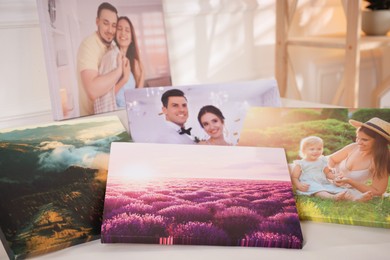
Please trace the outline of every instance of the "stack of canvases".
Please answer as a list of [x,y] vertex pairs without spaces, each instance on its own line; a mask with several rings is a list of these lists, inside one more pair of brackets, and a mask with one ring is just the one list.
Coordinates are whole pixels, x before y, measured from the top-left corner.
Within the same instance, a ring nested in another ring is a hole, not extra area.
[[[222,245],[302,248],[302,236],[283,148],[232,147],[216,146],[130,143],[130,138],[117,117],[102,117],[12,129],[6,129],[1,131],[0,213],[2,242],[10,258],[19,258],[35,256],[99,238],[102,229],[102,243],[127,242],[169,244]],[[110,159],[107,178],[107,169],[109,153]]]
[[[0,130],[0,238],[10,258],[25,258],[39,255],[100,238],[103,243],[142,243],[256,247],[303,248],[303,239],[299,219],[377,226],[389,228],[388,171],[384,165],[388,164],[389,110],[346,111],[342,109],[294,110],[278,108],[281,104],[276,81],[272,79],[243,82],[175,87],[171,86],[166,40],[159,33],[155,41],[136,37],[133,23],[141,20],[139,12],[155,18],[154,24],[163,24],[162,1],[156,1],[152,11],[138,1],[110,1],[122,8],[118,11],[112,4],[104,3],[105,9],[118,23],[114,33],[105,33],[95,16],[99,4],[92,0],[78,2],[61,0],[51,1],[37,0],[42,32],[54,119],[59,120],[127,109],[128,132],[117,117],[98,117]],[[82,70],[94,70],[99,77],[115,69],[119,48],[130,50],[130,37],[134,52],[128,51],[122,62],[127,71],[106,88],[96,91]],[[89,41],[111,38],[99,45],[104,52],[90,57]],[[363,148],[370,152],[373,146],[382,148],[366,161],[358,157]],[[130,78],[118,91],[114,91],[114,86],[126,77]],[[159,42],[159,46],[146,48],[150,42]],[[359,142],[354,143],[355,127],[359,129],[356,133]],[[317,151],[312,153],[308,147],[316,147]],[[114,11],[123,16],[117,20]],[[353,211],[343,211],[352,205]],[[92,36],[88,38],[85,32],[91,32]],[[302,158],[297,157],[300,148]],[[81,37],[89,39],[83,43]],[[361,212],[372,212],[362,216]]]
[[[188,99],[182,96],[178,99],[187,102],[194,100],[192,110],[201,107],[216,107],[201,102],[219,103],[230,119],[216,121],[233,127],[231,136],[223,135],[223,128],[210,132],[202,121],[213,113],[207,112],[193,128],[204,135],[197,139],[189,133],[176,135],[190,140],[195,145],[134,143],[117,117],[96,117],[2,130],[0,134],[1,147],[0,198],[0,220],[2,241],[10,258],[20,258],[38,255],[101,237],[103,243],[120,242],[267,247],[302,248],[302,235],[284,152],[281,148],[236,147],[231,145],[237,143],[245,114],[251,105],[261,105],[266,102],[280,104],[279,98],[263,98],[277,88],[274,81],[241,82],[241,89],[247,89],[248,96],[258,91],[254,98],[233,95],[238,87],[223,85],[167,88],[152,95],[147,89],[129,91],[125,96],[144,100],[140,113],[129,113],[137,108],[133,104],[128,107],[131,135],[137,138],[144,136],[137,132],[142,121],[138,114],[143,115],[150,125],[168,123],[169,111],[161,111],[160,102],[164,93],[188,92]],[[219,136],[224,136],[227,146],[196,145],[200,143],[206,144]]]

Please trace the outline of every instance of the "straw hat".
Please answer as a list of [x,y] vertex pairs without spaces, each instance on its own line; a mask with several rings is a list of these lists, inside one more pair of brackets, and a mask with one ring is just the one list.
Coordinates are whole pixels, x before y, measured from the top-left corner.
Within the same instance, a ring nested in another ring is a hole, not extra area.
[[374,131],[385,138],[389,143],[390,141],[390,123],[387,122],[379,118],[378,118],[375,117],[364,123],[354,120],[353,119],[349,120],[349,123],[356,128],[363,126]]

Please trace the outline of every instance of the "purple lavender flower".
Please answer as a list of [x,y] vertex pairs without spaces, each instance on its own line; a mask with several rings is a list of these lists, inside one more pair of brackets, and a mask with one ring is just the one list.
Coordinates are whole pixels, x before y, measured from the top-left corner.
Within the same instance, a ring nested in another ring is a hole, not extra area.
[[101,232],[103,241],[108,242],[113,242],[110,240],[114,240],[118,242],[125,242],[126,238],[149,237],[154,237],[158,238],[163,236],[167,236],[167,219],[161,216],[157,216],[148,214],[144,215],[121,213],[123,214],[117,215],[110,219],[105,219],[102,224]]
[[258,226],[259,222],[261,221],[261,217],[254,211],[244,207],[233,206],[222,211],[217,213],[214,218],[215,222],[215,225],[225,230],[228,234],[234,238],[242,237],[246,233]]
[[193,205],[175,205],[167,208],[161,209],[163,210],[158,211],[158,214],[168,218],[172,218],[178,223],[190,221],[197,221],[204,222],[210,220],[212,216],[208,210],[208,209],[201,207]]
[[177,244],[199,244],[218,245],[222,244],[226,245],[230,240],[228,236],[224,231],[219,228],[214,226],[212,223],[194,222],[189,222],[184,224],[179,224],[172,229],[170,235],[174,237]]
[[302,239],[290,234],[271,233],[265,232],[256,232],[249,235],[247,235],[245,239],[241,241],[241,246],[272,247],[295,248],[302,248]]

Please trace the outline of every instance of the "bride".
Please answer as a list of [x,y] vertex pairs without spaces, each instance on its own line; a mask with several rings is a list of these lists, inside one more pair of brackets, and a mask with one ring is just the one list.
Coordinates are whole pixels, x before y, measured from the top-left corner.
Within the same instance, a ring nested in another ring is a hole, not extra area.
[[216,106],[208,105],[201,108],[198,114],[198,120],[201,126],[209,136],[209,138],[205,140],[201,140],[198,144],[215,145],[226,145],[224,146],[232,145],[225,140],[224,133],[225,128],[224,121],[224,117],[221,111]]

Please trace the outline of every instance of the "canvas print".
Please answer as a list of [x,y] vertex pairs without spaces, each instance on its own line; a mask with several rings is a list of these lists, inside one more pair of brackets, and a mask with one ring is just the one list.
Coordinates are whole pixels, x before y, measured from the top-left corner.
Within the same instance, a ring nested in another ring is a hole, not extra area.
[[215,245],[224,246],[302,248],[302,234],[291,186],[284,150],[279,148],[234,147],[136,143],[112,143],[102,228],[102,243],[145,243],[167,245]]
[[239,145],[246,146],[277,147],[285,147],[300,218],[305,220],[377,227],[390,228],[390,187],[389,183],[390,165],[389,143],[390,139],[390,109],[360,108],[356,109],[338,108],[265,108],[257,107],[250,110],[244,124]]
[[131,141],[124,127],[116,116],[85,119],[71,120],[55,123],[29,126],[0,130],[0,237],[10,259],[17,259],[35,256],[99,238],[102,218],[110,146],[111,142],[119,141],[123,142]]
[[167,86],[171,86],[171,80],[164,22],[162,0],[147,0],[143,1],[131,0],[112,0],[108,1],[86,0],[82,1],[72,0],[37,0],[38,11],[41,28],[53,115],[55,120],[60,120],[125,109],[124,91],[129,89]]
[[236,145],[240,136],[240,132],[247,110],[253,106],[260,106],[279,107],[281,103],[277,84],[274,79],[264,79],[251,81],[228,83],[210,84],[134,90],[129,90],[125,92],[129,128],[134,142],[184,144],[232,145]]

